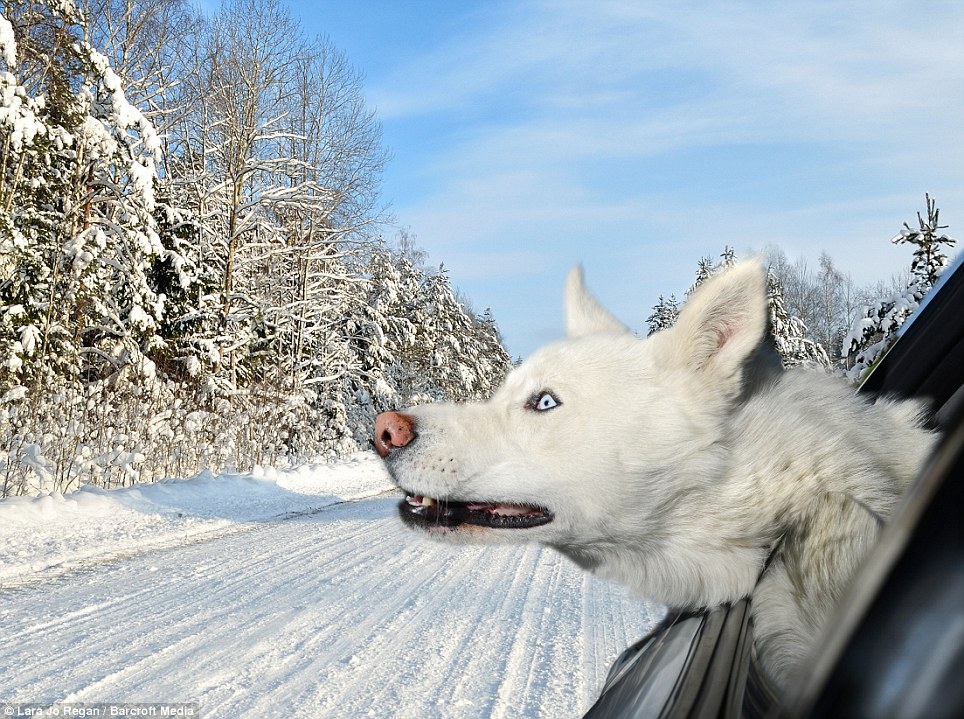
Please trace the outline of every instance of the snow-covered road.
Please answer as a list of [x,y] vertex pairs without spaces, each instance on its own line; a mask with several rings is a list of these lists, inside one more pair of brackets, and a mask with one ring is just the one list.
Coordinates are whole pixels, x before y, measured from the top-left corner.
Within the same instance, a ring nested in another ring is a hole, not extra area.
[[[614,657],[658,618],[659,609],[629,597],[622,589],[591,578],[550,551],[534,546],[452,548],[425,540],[406,530],[396,518],[397,495],[387,494],[374,462],[357,460],[347,465],[262,480],[210,478],[161,486],[162,501],[147,488],[97,494],[85,512],[62,499],[0,501],[0,577],[7,576],[0,595],[0,702],[197,702],[204,717],[575,717],[588,708]],[[72,526],[85,537],[82,560],[52,562],[23,549],[32,528],[37,551],[50,555],[55,533],[70,534]],[[245,504],[246,493],[263,516],[245,518],[242,510],[216,511]],[[110,534],[137,538],[120,547],[90,538]],[[337,488],[351,485],[353,477],[364,479],[360,498]],[[197,485],[222,479],[218,492]],[[157,532],[135,531],[138,524],[156,525]],[[38,509],[44,500],[59,507]],[[108,500],[118,507],[105,514]]]

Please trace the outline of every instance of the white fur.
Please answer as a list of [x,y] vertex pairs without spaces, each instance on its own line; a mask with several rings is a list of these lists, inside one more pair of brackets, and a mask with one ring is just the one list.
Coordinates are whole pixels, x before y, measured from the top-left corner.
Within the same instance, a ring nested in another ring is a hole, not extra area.
[[[567,282],[568,338],[542,349],[514,371],[488,402],[474,405],[433,404],[405,410],[415,421],[416,440],[393,450],[386,461],[397,484],[413,494],[455,500],[524,503],[546,507],[555,515],[551,524],[525,529],[429,526],[429,533],[446,540],[537,541],[556,548],[587,569],[626,584],[643,595],[676,608],[711,607],[752,594],[756,641],[766,668],[780,682],[803,659],[851,575],[931,449],[935,437],[921,428],[919,408],[903,403],[869,403],[837,380],[807,369],[781,372],[746,396],[744,376],[748,360],[766,335],[765,275],[757,263],[744,263],[706,282],[686,303],[675,326],[643,340],[634,337],[586,292],[578,268]],[[528,400],[543,391],[551,391],[561,405],[543,413],[526,407]]]

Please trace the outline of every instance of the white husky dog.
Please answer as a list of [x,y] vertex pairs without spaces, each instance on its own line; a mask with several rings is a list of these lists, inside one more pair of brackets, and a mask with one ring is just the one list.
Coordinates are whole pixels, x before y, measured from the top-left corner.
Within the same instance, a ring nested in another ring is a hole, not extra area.
[[642,595],[679,610],[712,607],[751,595],[755,640],[766,671],[781,685],[806,655],[844,587],[934,445],[935,436],[922,428],[922,412],[916,403],[881,401],[871,404],[837,379],[805,369],[760,374],[749,370],[767,335],[766,277],[759,263],[745,262],[705,282],[686,303],[675,326],[642,340],[632,334],[585,291],[580,269],[571,272],[566,289],[567,338],[540,350],[512,372],[488,402],[468,405],[432,404],[378,416],[374,443],[398,486],[408,494],[398,508],[405,523],[444,540],[535,541],[555,548],[587,570],[626,584]]

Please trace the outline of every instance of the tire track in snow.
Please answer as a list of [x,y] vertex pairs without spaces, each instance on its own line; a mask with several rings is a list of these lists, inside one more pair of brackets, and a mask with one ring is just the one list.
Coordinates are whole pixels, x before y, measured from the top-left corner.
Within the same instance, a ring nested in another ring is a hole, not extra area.
[[[517,625],[515,611],[522,603],[538,552],[535,547],[502,548],[493,553],[492,548],[473,547],[457,554],[458,559],[450,563],[445,582],[418,596],[419,605],[415,621],[407,624],[403,631],[404,640],[416,643],[432,658],[415,671],[406,686],[416,686],[432,698],[433,717],[491,716],[496,696],[505,677],[508,658],[506,648],[512,644]],[[427,552],[450,551],[444,548],[428,546]],[[519,581],[526,574],[528,581]]]
[[[579,635],[572,636],[573,643],[560,655],[556,629],[567,619],[569,594],[560,589],[560,575],[563,568],[561,560],[553,556],[546,568],[546,581],[533,585],[527,593],[522,613],[532,619],[523,623],[510,651],[506,674],[513,680],[502,684],[493,716],[511,717],[521,713],[538,716],[542,708],[540,698],[547,684],[555,679],[574,684],[581,684],[581,666],[567,660],[584,652],[583,636]],[[575,714],[578,708],[574,706],[570,709]]]
[[476,688],[478,696],[489,699],[483,708],[486,716],[498,717],[522,715],[525,706],[526,692],[531,665],[541,646],[549,637],[545,634],[543,624],[545,615],[540,609],[537,615],[532,610],[532,595],[552,581],[553,564],[545,561],[544,550],[534,545],[529,545],[505,553],[497,551],[488,555],[492,563],[505,563],[507,567],[514,566],[511,578],[501,597],[490,621],[495,625],[497,633],[492,653],[482,655],[480,664],[488,660],[495,665],[488,668],[470,668],[468,675],[488,677],[488,682]]
[[[49,621],[45,631],[30,633],[30,624],[22,632],[5,624],[0,636],[24,647],[19,656],[42,656],[44,644],[65,637],[82,637],[87,653],[107,657],[106,674],[90,678],[86,689],[110,688],[111,677],[131,673],[131,666],[154,665],[165,653],[181,648],[184,655],[195,644],[207,642],[209,659],[216,662],[232,649],[231,633],[240,621],[235,618],[243,613],[248,615],[242,625],[249,635],[257,627],[262,606],[271,607],[276,601],[260,596],[278,591],[268,576],[279,566],[317,557],[318,550],[308,542],[295,542],[281,546],[281,553],[252,554],[239,560],[223,561],[220,556],[211,557],[210,548],[226,546],[225,556],[238,556],[232,546],[274,534],[275,527],[265,526],[260,531],[221,537],[211,543],[164,552],[72,575],[48,585],[48,589],[61,585],[88,584],[88,611],[63,612],[55,608],[50,615],[64,614]],[[120,632],[91,631],[98,624],[115,628],[144,618],[131,615],[140,605],[152,613],[145,632],[129,637]],[[354,535],[337,536],[331,546],[350,545],[365,548],[358,539],[369,531],[360,523]],[[55,679],[61,670],[55,665],[40,668],[41,678]],[[126,588],[131,573],[141,575],[135,579],[146,586],[132,592]],[[30,587],[7,593],[22,596],[37,595],[36,588]],[[310,575],[293,579],[309,585],[314,582]],[[101,610],[96,623],[89,623],[98,606]],[[173,558],[174,567],[164,567],[164,562]],[[123,657],[123,663],[110,661],[110,657]],[[80,701],[84,694],[71,697]],[[189,569],[178,567],[182,561]],[[161,601],[151,601],[153,594]]]
[[[436,552],[429,552],[428,558],[422,556],[416,561],[407,561],[403,571],[412,579],[401,592],[394,593],[386,620],[380,630],[364,636],[357,635],[350,642],[353,652],[341,664],[330,666],[329,685],[333,690],[319,708],[333,716],[364,716],[367,707],[404,705],[410,703],[409,695],[414,688],[428,699],[438,702],[438,691],[447,678],[445,668],[458,661],[461,642],[457,641],[461,628],[439,621],[446,613],[446,605],[465,582],[465,573],[452,561],[438,562]],[[420,658],[417,662],[407,662],[406,654],[398,655],[399,647],[407,647]],[[359,695],[356,688],[360,684],[370,687],[368,696]]]

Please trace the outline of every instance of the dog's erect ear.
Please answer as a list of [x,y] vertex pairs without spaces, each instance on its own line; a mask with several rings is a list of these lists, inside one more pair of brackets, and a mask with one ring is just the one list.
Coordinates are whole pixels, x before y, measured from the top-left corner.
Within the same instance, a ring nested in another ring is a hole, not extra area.
[[747,260],[705,281],[686,302],[672,331],[674,340],[665,348],[672,353],[675,365],[682,364],[698,371],[712,373],[714,380],[738,389],[743,365],[764,339],[768,315],[765,276],[761,263]]
[[565,297],[567,332],[568,336],[573,337],[597,333],[625,333],[629,331],[627,327],[620,322],[614,317],[585,289],[582,270],[580,266],[575,266],[570,272],[567,279]]

